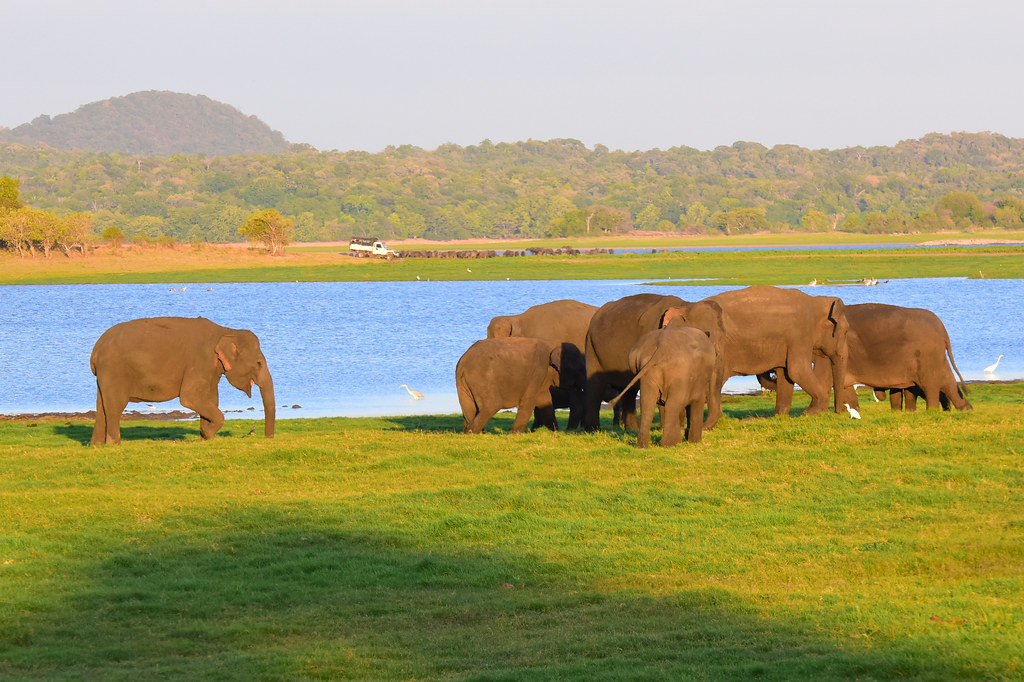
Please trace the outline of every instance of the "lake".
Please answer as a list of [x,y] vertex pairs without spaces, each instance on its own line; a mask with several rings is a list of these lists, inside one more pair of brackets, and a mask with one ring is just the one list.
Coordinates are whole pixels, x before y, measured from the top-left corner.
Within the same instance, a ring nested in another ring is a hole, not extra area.
[[[89,370],[89,356],[96,339],[111,325],[128,319],[159,316],[203,316],[225,326],[252,329],[259,337],[275,383],[279,418],[459,413],[453,372],[458,358],[475,340],[485,337],[488,321],[495,315],[517,313],[532,305],[566,297],[597,305],[646,290],[695,301],[733,287],[695,286],[684,281],[660,286],[635,280],[569,281],[318,283],[202,283],[0,286],[0,413],[74,412],[95,409],[95,379]],[[981,370],[1005,353],[995,379],[1024,379],[1024,325],[1019,318],[1024,280],[942,279],[893,279],[874,286],[835,286],[795,287],[816,295],[839,295],[847,304],[873,302],[928,308],[938,314],[948,329],[958,367],[968,380],[986,378]],[[251,400],[222,380],[221,407],[232,417],[260,417],[261,404],[257,388]],[[725,390],[735,392],[757,387],[753,378],[732,378]],[[424,400],[411,400],[402,384],[427,394]],[[158,410],[179,409],[177,401],[156,404]],[[130,404],[128,409],[147,410],[146,404]]]

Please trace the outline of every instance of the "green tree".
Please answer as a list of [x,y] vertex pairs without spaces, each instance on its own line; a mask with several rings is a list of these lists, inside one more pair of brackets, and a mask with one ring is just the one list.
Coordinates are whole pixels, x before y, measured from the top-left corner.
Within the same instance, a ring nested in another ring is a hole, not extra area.
[[118,249],[123,244],[125,237],[124,233],[116,226],[111,226],[105,229],[104,229],[101,235],[102,239],[112,246],[114,249]]
[[699,201],[695,201],[688,206],[685,213],[687,220],[694,225],[706,225],[711,213],[705,204]]
[[267,247],[271,255],[282,255],[285,248],[291,241],[294,230],[294,222],[284,217],[276,209],[268,209],[250,216],[238,230],[249,242],[262,244]]
[[656,231],[661,218],[661,212],[659,208],[653,204],[647,204],[636,216],[634,223],[637,229],[645,231]]
[[718,212],[712,217],[713,225],[727,235],[749,233],[768,230],[770,226],[766,218],[764,209],[759,207],[740,207]]
[[984,213],[980,200],[973,192],[963,191],[955,191],[947,194],[939,199],[936,205],[936,212],[940,215],[949,215],[957,225],[968,223],[981,224],[984,219]]
[[824,212],[812,209],[806,212],[801,218],[801,225],[804,230],[811,232],[823,232],[828,231],[832,223],[830,219]]
[[0,178],[0,211],[7,210],[15,210],[21,208],[22,204],[19,197],[20,180],[13,179],[5,175]]

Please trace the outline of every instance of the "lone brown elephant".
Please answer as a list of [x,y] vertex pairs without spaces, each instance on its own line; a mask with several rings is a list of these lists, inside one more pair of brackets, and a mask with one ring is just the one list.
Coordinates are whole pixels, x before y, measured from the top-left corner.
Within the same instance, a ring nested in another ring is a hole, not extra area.
[[[583,355],[587,331],[592,318],[599,307],[569,299],[564,299],[531,306],[520,314],[496,316],[489,322],[486,338],[526,337],[542,339],[554,343],[571,343]],[[574,429],[580,425],[583,417],[584,395],[582,390],[554,389],[552,393],[555,408],[569,408],[568,429]],[[543,416],[535,412],[535,425],[552,426],[543,422]]]
[[224,423],[224,416],[218,405],[218,384],[222,375],[227,377],[229,383],[250,396],[253,385],[259,386],[265,413],[265,437],[273,437],[275,424],[275,400],[272,378],[257,337],[249,330],[222,327],[205,318],[160,317],[131,320],[115,325],[102,334],[93,348],[90,364],[97,381],[96,419],[91,444],[120,443],[120,417],[128,402],[157,402],[179,398],[182,405],[197,412],[201,418],[200,433],[203,439],[212,438]]

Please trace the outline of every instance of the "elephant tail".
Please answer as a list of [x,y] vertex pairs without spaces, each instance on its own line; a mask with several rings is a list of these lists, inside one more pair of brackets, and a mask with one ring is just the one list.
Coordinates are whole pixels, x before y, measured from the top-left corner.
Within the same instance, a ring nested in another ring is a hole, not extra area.
[[965,396],[969,393],[966,383],[956,365],[954,360],[950,341],[947,332],[945,341],[946,353],[947,353],[951,364],[959,380],[960,391],[961,389]]
[[653,363],[649,360],[639,371],[621,392],[609,401],[608,402],[609,407],[614,407],[617,402],[634,386],[647,371]]

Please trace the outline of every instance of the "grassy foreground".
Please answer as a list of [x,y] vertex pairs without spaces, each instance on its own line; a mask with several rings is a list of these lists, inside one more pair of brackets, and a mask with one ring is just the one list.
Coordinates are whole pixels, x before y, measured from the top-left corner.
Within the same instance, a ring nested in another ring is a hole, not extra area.
[[[644,248],[647,253],[579,256],[553,255],[474,259],[448,258],[406,258],[396,262],[348,257],[346,247],[296,247],[281,257],[269,257],[257,249],[232,247],[122,249],[97,251],[85,257],[21,258],[14,254],[0,253],[0,284],[145,283],[341,281],[611,279],[695,279],[699,283],[736,285],[759,284],[787,285],[869,278],[956,277],[1024,278],[1024,246],[1000,246],[885,249],[822,250],[807,244],[807,250],[665,252],[653,253],[648,251],[677,246],[713,248],[723,240],[673,240],[634,242],[608,240],[594,244],[574,244],[581,248]],[[448,250],[487,248],[527,249],[525,244],[453,245]],[[732,237],[731,245],[759,245],[763,240]],[[565,240],[533,244],[538,246],[565,247]]]
[[599,434],[541,432],[509,437],[510,415],[500,415],[483,436],[463,436],[459,416],[279,421],[275,440],[246,436],[254,422],[231,421],[214,442],[201,443],[195,423],[128,422],[121,447],[89,448],[91,424],[77,421],[0,421],[0,679],[180,679],[701,679],[1021,679],[1024,675],[1024,413],[1024,384],[972,386],[973,413],[894,413],[862,394],[862,421],[839,415],[771,419],[772,399],[758,396],[729,398],[723,422],[699,444],[637,451],[633,435],[607,428]]

